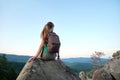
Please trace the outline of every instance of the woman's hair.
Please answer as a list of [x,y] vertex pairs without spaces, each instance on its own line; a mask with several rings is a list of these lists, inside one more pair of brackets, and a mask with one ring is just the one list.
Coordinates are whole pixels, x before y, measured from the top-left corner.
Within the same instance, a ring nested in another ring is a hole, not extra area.
[[44,27],[41,33],[41,38],[45,41],[49,32],[54,26],[55,25],[51,22],[48,22]]

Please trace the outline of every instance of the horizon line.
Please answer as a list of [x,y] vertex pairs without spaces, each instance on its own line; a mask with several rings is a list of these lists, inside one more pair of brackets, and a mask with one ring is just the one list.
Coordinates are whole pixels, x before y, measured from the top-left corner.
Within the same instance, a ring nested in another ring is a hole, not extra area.
[[[25,56],[32,57],[29,55],[23,55],[11,53],[8,53],[0,52],[0,54],[12,55],[19,56]],[[89,56],[83,56],[79,57],[61,57],[62,59],[65,58],[92,58]],[[112,57],[102,57],[102,59],[110,59]]]

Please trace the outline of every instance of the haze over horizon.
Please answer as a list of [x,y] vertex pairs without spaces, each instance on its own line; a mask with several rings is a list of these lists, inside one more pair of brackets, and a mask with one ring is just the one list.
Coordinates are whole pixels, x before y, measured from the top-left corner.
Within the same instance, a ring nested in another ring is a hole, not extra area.
[[49,1],[47,0],[17,0],[0,0],[0,49],[0,53],[4,53],[22,55],[29,55],[34,56],[36,53],[41,40],[40,38],[40,34],[44,26],[48,21],[52,21],[55,25],[54,31],[60,36],[60,39],[62,44],[60,50],[61,57],[65,58],[72,57],[89,57],[95,51],[100,51],[105,53],[107,55],[104,57],[108,57],[112,56],[112,53],[117,52],[115,51],[120,50],[120,36],[119,38],[120,30],[120,0],[78,0],[66,1],[62,0],[58,1],[54,0]]

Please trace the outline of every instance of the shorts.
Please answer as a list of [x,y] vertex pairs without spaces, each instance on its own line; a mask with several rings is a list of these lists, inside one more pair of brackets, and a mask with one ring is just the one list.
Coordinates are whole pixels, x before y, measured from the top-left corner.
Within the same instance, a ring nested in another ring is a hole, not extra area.
[[55,60],[56,56],[56,53],[42,53],[40,58],[43,60]]

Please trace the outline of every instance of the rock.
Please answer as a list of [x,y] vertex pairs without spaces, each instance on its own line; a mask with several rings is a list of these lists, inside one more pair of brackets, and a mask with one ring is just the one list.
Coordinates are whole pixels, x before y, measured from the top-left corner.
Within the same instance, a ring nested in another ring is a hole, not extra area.
[[107,73],[104,69],[100,69],[96,70],[93,74],[95,74],[93,76],[93,80],[113,80],[111,75],[109,74],[111,73]]
[[116,80],[120,80],[120,58],[114,58],[110,60],[105,64],[104,68],[107,72],[111,73],[112,77],[116,79]]
[[55,61],[46,61],[40,60],[38,57],[36,60],[29,62],[26,63],[26,64],[20,73],[16,80],[81,80],[77,74],[73,73],[69,67],[68,67],[63,63],[59,61],[53,60]]
[[120,50],[118,51],[114,53],[113,53],[112,57],[115,58],[120,58]]
[[87,72],[87,77],[91,79],[92,79],[93,75],[93,74],[96,69],[92,69],[91,71]]
[[87,78],[84,72],[82,70],[79,74],[80,79],[83,80],[87,80]]
[[[93,75],[93,80],[120,80],[120,51],[117,51],[117,52],[113,54],[113,58],[110,60],[108,60],[104,67],[95,71]],[[106,77],[107,76],[102,76],[104,75],[103,74],[108,76]]]

